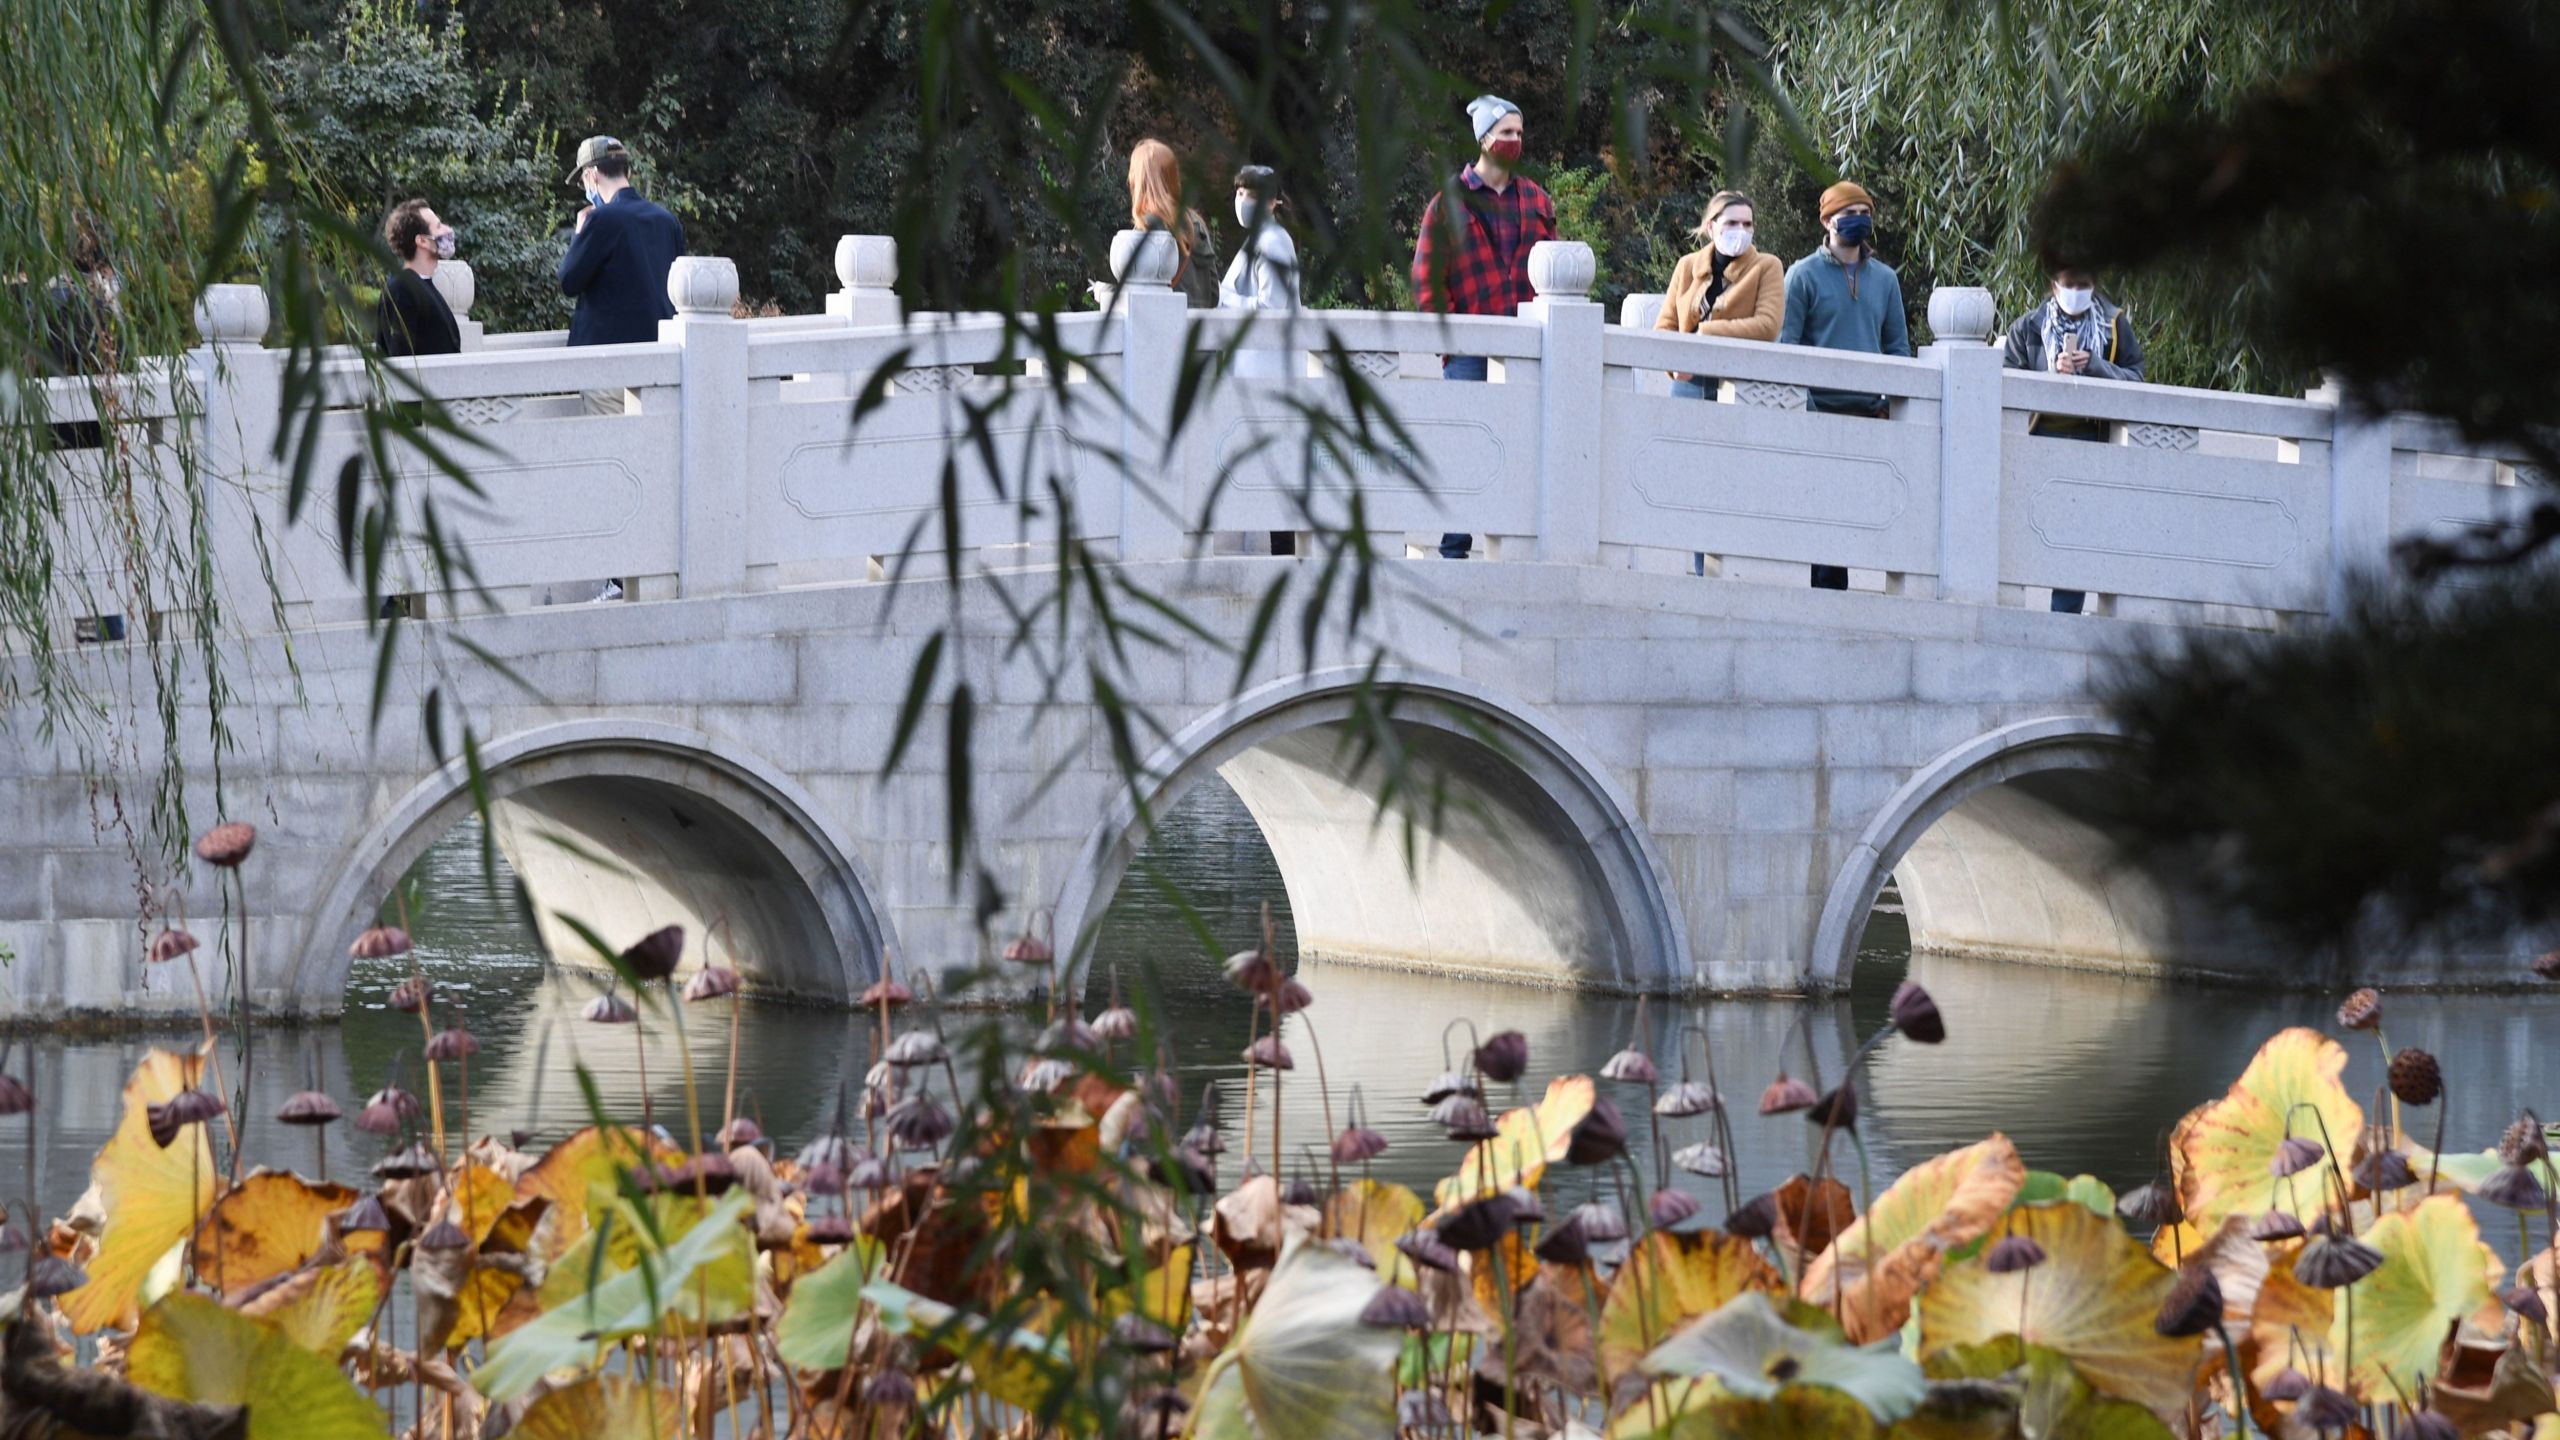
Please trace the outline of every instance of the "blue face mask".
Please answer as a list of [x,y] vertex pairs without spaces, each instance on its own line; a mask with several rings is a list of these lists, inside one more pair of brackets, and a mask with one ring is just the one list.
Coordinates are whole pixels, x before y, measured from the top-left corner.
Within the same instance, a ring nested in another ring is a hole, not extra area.
[[1871,239],[1874,229],[1873,219],[1870,215],[1852,214],[1841,217],[1836,223],[1834,229],[1839,244],[1845,247],[1865,247]]
[[606,202],[605,197],[597,190],[590,188],[584,192],[586,200],[590,206],[603,206]]

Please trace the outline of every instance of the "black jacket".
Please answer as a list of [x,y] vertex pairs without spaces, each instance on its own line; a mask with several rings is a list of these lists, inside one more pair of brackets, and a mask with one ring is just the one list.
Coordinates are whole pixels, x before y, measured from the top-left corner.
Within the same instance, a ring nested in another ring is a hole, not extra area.
[[456,354],[460,352],[459,324],[442,296],[431,283],[406,267],[393,271],[384,283],[377,307],[376,340],[384,355],[392,357]]
[[683,226],[672,214],[627,188],[590,214],[585,225],[573,238],[559,269],[561,292],[578,300],[568,339],[571,346],[655,341],[658,321],[675,315],[666,288],[673,261],[687,253]]

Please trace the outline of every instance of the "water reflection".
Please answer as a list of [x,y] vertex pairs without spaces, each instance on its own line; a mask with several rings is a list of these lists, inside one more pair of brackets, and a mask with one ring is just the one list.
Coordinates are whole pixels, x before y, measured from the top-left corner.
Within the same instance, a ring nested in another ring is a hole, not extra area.
[[[1820,1001],[1702,1000],[1644,1007],[1642,1037],[1665,1076],[1713,1071],[1730,1107],[1745,1194],[1807,1166],[1815,1133],[1797,1117],[1758,1117],[1756,1097],[1780,1067],[1836,1083],[1843,1058],[1884,1020],[1885,1001],[1904,965],[1935,994],[1952,1038],[1936,1048],[1889,1041],[1869,1061],[1860,1121],[1878,1187],[1913,1161],[2000,1130],[2040,1169],[2093,1173],[2122,1188],[2152,1175],[2164,1133],[2187,1108],[2222,1093],[2264,1037],[2292,1023],[2334,1030],[2334,997],[2257,994],[1908,953],[1898,920],[1878,917],[1849,995]],[[476,832],[465,826],[428,854],[419,877],[430,904],[412,919],[420,964],[486,1047],[471,1065],[469,1103],[475,1132],[533,1131],[541,1144],[586,1122],[580,1065],[611,1112],[636,1117],[644,1092],[657,1121],[682,1136],[687,1052],[705,1115],[719,1114],[733,1052],[726,1005],[692,1010],[681,1038],[665,1013],[644,1027],[600,1027],[577,1019],[597,982],[541,965],[513,910],[483,886]],[[1641,1035],[1634,1001],[1312,962],[1300,972],[1317,1001],[1286,1033],[1299,1067],[1278,1086],[1284,1167],[1304,1167],[1347,1116],[1354,1081],[1390,1148],[1372,1167],[1381,1177],[1426,1186],[1459,1159],[1416,1099],[1468,1038],[1462,1025],[1443,1050],[1443,1027],[1463,1016],[1481,1034],[1516,1028],[1531,1041],[1525,1097],[1559,1073],[1590,1071]],[[1248,815],[1221,786],[1195,790],[1123,890],[1106,923],[1085,1009],[1104,1006],[1115,976],[1127,998],[1150,997],[1191,1103],[1203,1082],[1217,1080],[1229,1144],[1221,1173],[1231,1181],[1244,1159],[1246,1000],[1219,976],[1217,952],[1251,943],[1268,901],[1284,959],[1292,949],[1286,894]],[[2434,1050],[2450,1071],[2449,1148],[2487,1147],[2522,1103],[2560,1114],[2560,1053],[2534,1044],[2530,1010],[2506,996],[2404,994],[2387,1001],[2389,1039]],[[347,1104],[399,1075],[421,1089],[419,1025],[386,1004],[396,967],[359,968],[342,1025],[260,1032],[245,1105],[256,1159],[316,1167],[315,1139],[266,1120],[288,1094],[316,1080]],[[823,1128],[872,1059],[870,1021],[845,1012],[757,1003],[739,1007],[738,1108],[793,1145]],[[45,1102],[33,1183],[48,1213],[61,1214],[86,1186],[88,1159],[114,1129],[118,1088],[151,1039],[44,1036],[21,1065]],[[380,1154],[380,1143],[340,1125],[330,1137],[330,1165],[342,1178]],[[2369,1099],[2382,1067],[2371,1037],[2348,1035],[2350,1086]],[[1620,1090],[1637,1160],[1651,1169],[1645,1095]],[[1272,1087],[1255,1096],[1253,1149],[1269,1163]],[[23,1194],[14,1134],[0,1148],[0,1193]],[[1702,1120],[1668,1122],[1665,1150],[1705,1136]],[[1708,1182],[1679,1176],[1718,1212]],[[1563,1177],[1568,1201],[1595,1179]],[[953,1032],[982,1017],[950,1015]]]

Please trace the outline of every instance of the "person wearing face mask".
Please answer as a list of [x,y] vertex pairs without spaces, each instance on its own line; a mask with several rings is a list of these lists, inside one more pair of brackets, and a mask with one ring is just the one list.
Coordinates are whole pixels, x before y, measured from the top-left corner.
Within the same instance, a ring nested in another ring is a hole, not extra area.
[[[1411,273],[1418,309],[1439,314],[1516,315],[1520,304],[1535,297],[1526,269],[1534,244],[1556,238],[1553,204],[1542,186],[1515,171],[1523,153],[1525,126],[1519,106],[1489,93],[1468,102],[1467,111],[1479,149],[1478,157],[1425,206]],[[1444,380],[1485,381],[1489,375],[1484,356],[1444,356]],[[1439,551],[1444,558],[1466,558],[1472,546],[1470,534],[1445,533]],[[1442,201],[1454,194],[1463,213],[1447,215]]]
[[[1775,341],[1781,332],[1785,301],[1783,268],[1777,257],[1757,250],[1754,207],[1747,196],[1729,189],[1711,196],[1694,237],[1706,244],[1678,261],[1654,327],[1659,330],[1737,339]],[[1673,372],[1673,394],[1698,399],[1714,399],[1718,382],[1711,378]]]
[[578,300],[567,343],[574,346],[655,341],[658,322],[675,314],[666,286],[674,260],[688,253],[683,226],[670,212],[647,200],[631,185],[631,157],[621,142],[609,136],[593,136],[582,142],[566,182],[581,186],[588,204],[575,221],[575,232],[558,270],[561,292]]
[[[1819,198],[1818,213],[1826,237],[1813,253],[1795,262],[1787,271],[1780,342],[1872,354],[1908,357],[1912,354],[1902,293],[1894,269],[1872,256],[1875,207],[1866,190],[1844,179],[1828,187]],[[1808,392],[1808,409],[1822,413],[1887,418],[1891,408],[1882,395],[1814,389]],[[1810,569],[1814,588],[1847,589],[1846,567],[1815,564]]]
[[400,264],[386,279],[376,308],[376,340],[385,357],[456,354],[460,351],[460,328],[447,302],[431,282],[440,262],[454,257],[456,232],[422,199],[409,199],[395,206],[385,218],[382,235]]
[[[2051,272],[2049,297],[2015,321],[2004,343],[2005,368],[2088,378],[2141,382],[2146,359],[2139,340],[2121,309],[2098,294],[2094,277],[2088,270],[2064,265]],[[2085,417],[2036,414],[2029,422],[2030,435],[2105,443],[2112,437],[2109,422]],[[2085,604],[2084,591],[2057,589],[2052,594],[2051,610],[2062,613],[2081,613]]]
[[[1274,169],[1248,164],[1235,175],[1234,214],[1247,239],[1228,266],[1219,287],[1220,308],[1289,311],[1298,307],[1298,264],[1293,238],[1279,222],[1278,213],[1285,204]],[[1279,359],[1279,351],[1251,351],[1238,354],[1238,373],[1256,373],[1245,366],[1247,359]]]

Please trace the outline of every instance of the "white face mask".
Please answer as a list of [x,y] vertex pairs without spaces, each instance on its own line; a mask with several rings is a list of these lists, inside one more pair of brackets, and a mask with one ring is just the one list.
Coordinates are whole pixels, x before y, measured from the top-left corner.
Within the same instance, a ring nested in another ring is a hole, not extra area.
[[2094,301],[2094,289],[2057,287],[2055,295],[2060,310],[2066,315],[2079,315],[2088,312]]
[[1728,258],[1737,257],[1754,244],[1754,231],[1737,227],[1719,230],[1714,237],[1714,247]]
[[1238,196],[1234,203],[1234,212],[1239,225],[1249,230],[1253,229],[1260,221],[1262,208],[1256,200]]

